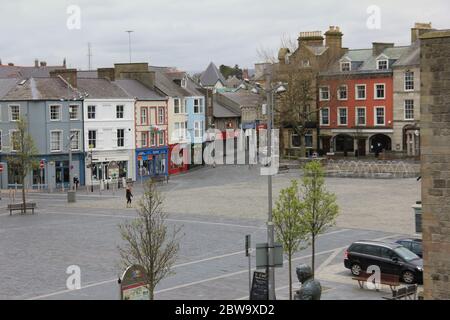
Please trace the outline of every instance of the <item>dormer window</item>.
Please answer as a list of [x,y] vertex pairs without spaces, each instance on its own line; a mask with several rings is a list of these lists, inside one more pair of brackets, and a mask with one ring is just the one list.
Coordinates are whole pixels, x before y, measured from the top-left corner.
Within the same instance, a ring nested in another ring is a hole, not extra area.
[[351,71],[351,63],[347,61],[345,62],[341,62],[341,72],[346,72]]
[[379,59],[381,60],[377,60],[377,70],[387,70],[389,67],[389,63],[387,59]]
[[187,83],[187,79],[184,77],[183,79],[182,77],[181,83],[181,87],[186,88]]

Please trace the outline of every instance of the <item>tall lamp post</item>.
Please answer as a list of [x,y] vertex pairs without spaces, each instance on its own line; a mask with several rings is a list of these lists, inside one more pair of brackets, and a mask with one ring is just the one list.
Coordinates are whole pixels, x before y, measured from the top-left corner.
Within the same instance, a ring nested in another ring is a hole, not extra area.
[[[269,300],[275,300],[275,283],[274,250],[274,232],[272,194],[272,175],[270,172],[268,175],[268,218],[267,225],[268,259],[268,265],[266,271],[268,279],[268,294]],[[262,88],[260,84],[256,82],[256,87],[252,88],[251,92],[255,94],[259,94],[261,89],[265,93],[267,105],[267,130],[268,134],[267,141],[267,155],[270,160],[272,154],[272,131],[274,119],[274,114],[273,110],[274,104],[274,98],[275,94],[280,94],[285,92],[286,90],[285,84],[279,83],[272,87],[272,77],[270,72],[266,70],[266,83],[265,88]]]

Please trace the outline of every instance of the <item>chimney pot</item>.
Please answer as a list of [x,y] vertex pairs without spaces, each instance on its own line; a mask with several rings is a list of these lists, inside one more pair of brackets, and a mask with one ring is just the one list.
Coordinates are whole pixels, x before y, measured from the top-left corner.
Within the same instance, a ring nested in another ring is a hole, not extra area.
[[36,59],[35,58],[34,65],[36,68],[39,67],[39,61],[40,60]]
[[8,63],[8,66],[14,66],[14,63],[10,63],[12,62]]
[[47,63],[45,61],[41,61],[40,64],[41,67],[43,67],[47,66]]

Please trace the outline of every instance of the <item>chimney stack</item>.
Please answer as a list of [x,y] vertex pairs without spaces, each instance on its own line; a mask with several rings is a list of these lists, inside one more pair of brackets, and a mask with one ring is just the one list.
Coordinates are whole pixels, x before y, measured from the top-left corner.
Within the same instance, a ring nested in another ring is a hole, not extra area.
[[77,86],[77,70],[75,69],[57,69],[49,72],[51,77],[56,77],[60,76],[61,77],[66,81],[74,88],[78,87]]
[[41,61],[40,64],[41,67],[46,67],[47,65],[48,64],[44,61]]
[[120,63],[114,65],[115,79],[131,79],[136,80],[140,82],[149,88],[153,89],[155,85],[155,72],[149,70],[148,63]]
[[416,42],[419,38],[419,37],[425,33],[433,30],[431,21],[430,23],[415,23],[415,25],[412,29],[411,27],[411,43],[412,43]]
[[299,35],[298,41],[299,47],[303,44],[310,46],[322,46],[323,44],[324,39],[321,31],[310,31],[306,32],[300,32],[300,37]]
[[98,78],[105,78],[111,81],[115,81],[115,69],[113,68],[98,68],[97,70],[97,74]]
[[325,34],[326,39],[325,40],[325,45],[333,49],[337,50],[342,49],[342,37],[343,35],[338,26],[330,26],[328,31]]
[[14,66],[14,63],[10,63],[12,62],[8,63],[8,66]]
[[34,64],[35,68],[38,68],[39,66],[39,60],[37,59],[35,59]]

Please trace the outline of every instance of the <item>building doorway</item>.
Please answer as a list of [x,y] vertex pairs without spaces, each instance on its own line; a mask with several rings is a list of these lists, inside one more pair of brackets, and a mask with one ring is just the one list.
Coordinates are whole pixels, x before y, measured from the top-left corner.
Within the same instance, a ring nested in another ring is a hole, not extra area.
[[366,139],[364,138],[359,138],[357,143],[358,145],[358,150],[357,148],[358,154],[358,156],[366,156]]
[[354,139],[350,135],[344,134],[340,134],[335,137],[335,140],[336,152],[343,152],[345,153],[354,151]]
[[370,148],[372,153],[378,154],[384,151],[388,151],[392,150],[391,142],[391,138],[386,135],[382,134],[376,134],[370,138]]

